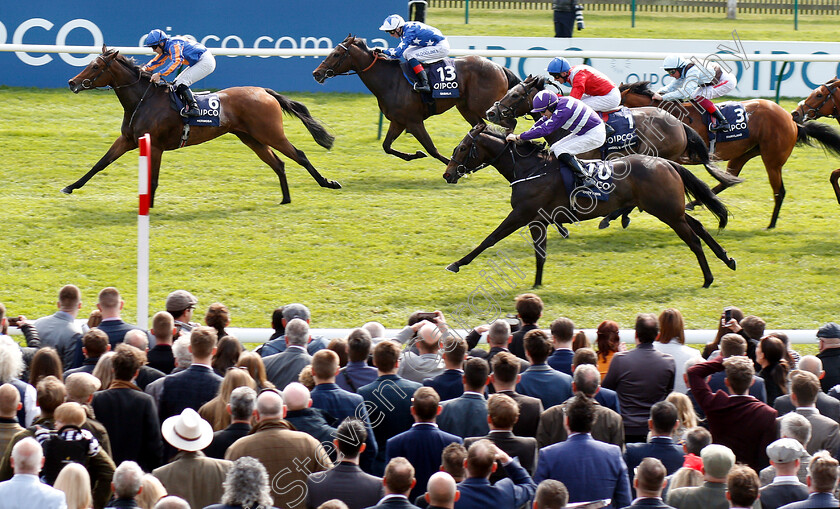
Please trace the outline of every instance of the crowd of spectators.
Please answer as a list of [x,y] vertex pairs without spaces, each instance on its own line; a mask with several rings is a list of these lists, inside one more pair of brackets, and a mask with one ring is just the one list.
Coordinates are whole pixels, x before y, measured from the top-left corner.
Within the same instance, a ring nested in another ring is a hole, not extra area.
[[[121,320],[124,303],[115,287],[99,291],[95,312],[85,324],[78,317],[82,305],[80,289],[70,284],[60,289],[55,314],[32,321],[0,311],[0,507],[58,509],[150,508],[431,509],[647,507],[685,509],[840,507],[837,497],[840,469],[840,325],[830,322],[818,329],[819,354],[800,356],[782,333],[765,333],[765,321],[731,306],[720,317],[717,334],[702,351],[685,345],[684,318],[677,308],[636,316],[633,341],[619,337],[619,324],[606,319],[598,326],[593,346],[567,317],[556,317],[543,329],[543,301],[532,292],[515,297],[516,319],[497,319],[460,337],[440,311],[414,313],[393,338],[380,323],[369,322],[332,341],[310,334],[311,312],[304,304],[291,303],[273,311],[271,340],[251,353],[228,330],[232,314],[221,302],[209,305],[202,324],[192,321],[199,300],[186,290],[173,291],[147,331]],[[21,329],[22,344],[6,335],[10,326]],[[483,334],[488,348],[477,346]]]

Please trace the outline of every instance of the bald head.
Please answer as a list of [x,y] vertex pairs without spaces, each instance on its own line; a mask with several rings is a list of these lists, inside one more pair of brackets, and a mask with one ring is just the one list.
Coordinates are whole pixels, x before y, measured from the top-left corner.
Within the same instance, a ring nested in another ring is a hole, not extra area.
[[134,329],[129,331],[125,334],[124,341],[125,343],[138,349],[144,352],[148,350],[148,338],[145,332],[138,329]]
[[286,387],[283,391],[283,399],[285,402],[288,411],[294,411],[308,408],[311,400],[310,391],[303,385],[297,382],[293,382],[286,386]]
[[267,391],[260,394],[257,399],[257,420],[261,422],[261,421],[269,419],[281,419],[285,417],[286,409],[283,398],[280,394],[274,391]]
[[456,500],[456,493],[457,491],[455,479],[449,474],[445,472],[437,472],[430,477],[427,486],[427,502],[432,506],[444,508],[453,508]]
[[33,474],[37,475],[40,471],[43,463],[43,451],[41,446],[34,438],[28,437],[20,441],[13,447],[11,459],[15,474]]
[[416,345],[421,354],[433,353],[437,353],[439,349],[439,342],[442,338],[441,332],[435,324],[429,323],[424,324],[418,332],[419,340]]
[[7,383],[0,386],[0,418],[5,418],[10,419],[15,417],[19,409],[21,404],[19,391],[15,387],[8,383]]
[[823,370],[823,366],[821,360],[817,357],[813,355],[806,355],[801,358],[797,366],[798,369],[812,373],[818,377],[821,377]]

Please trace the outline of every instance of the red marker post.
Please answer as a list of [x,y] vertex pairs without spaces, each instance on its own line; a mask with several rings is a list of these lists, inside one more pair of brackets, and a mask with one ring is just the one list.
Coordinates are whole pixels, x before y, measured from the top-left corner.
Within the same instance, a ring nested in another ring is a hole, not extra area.
[[148,302],[149,280],[149,221],[151,174],[150,143],[150,135],[147,133],[139,139],[139,156],[138,189],[139,200],[138,215],[138,241],[137,264],[137,325],[144,329],[148,329]]

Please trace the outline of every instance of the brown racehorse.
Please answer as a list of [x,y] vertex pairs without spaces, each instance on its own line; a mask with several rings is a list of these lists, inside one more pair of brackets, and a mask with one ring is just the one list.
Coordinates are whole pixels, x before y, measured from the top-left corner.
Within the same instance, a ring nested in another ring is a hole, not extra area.
[[436,99],[432,112],[404,76],[398,61],[388,59],[368,48],[364,40],[350,35],[337,46],[313,72],[313,77],[320,83],[333,76],[356,73],[377,99],[380,110],[390,122],[388,130],[382,145],[385,152],[407,160],[411,160],[427,156],[422,150],[410,155],[391,148],[392,143],[406,130],[413,135],[429,154],[448,165],[449,160],[438,152],[424,125],[424,120],[430,116],[443,113],[454,106],[471,126],[482,122],[487,109],[513,85],[521,81],[511,71],[483,57],[470,56],[454,59],[459,83],[460,98]]
[[[840,153],[840,134],[828,127],[820,124],[808,125],[797,125],[789,113],[773,102],[761,99],[741,101],[746,110],[749,135],[747,139],[717,143],[713,153],[718,159],[728,161],[727,171],[735,176],[739,175],[744,165],[751,159],[760,155],[765,167],[775,199],[775,204],[768,229],[775,228],[785,194],[785,190],[782,178],[782,169],[797,144],[811,144],[813,138],[830,151]],[[704,124],[701,113],[690,103],[663,102],[660,96],[649,89],[649,81],[620,85],[623,104],[629,107],[654,106],[664,108],[697,131],[708,145],[708,126]],[[720,183],[712,189],[716,194],[730,186]]]
[[[795,122],[805,122],[823,117],[835,118],[840,124],[840,109],[837,104],[840,104],[840,80],[835,77],[811,92],[811,93],[805,100],[801,101],[797,107],[792,113],[792,117]],[[835,169],[830,176],[830,181],[834,190],[838,203],[840,203],[840,186],[838,186],[838,180],[840,180],[840,169]]]
[[461,266],[467,265],[481,253],[517,230],[527,226],[532,236],[537,257],[537,273],[535,287],[541,283],[542,268],[545,258],[545,233],[542,227],[546,216],[556,225],[600,217],[621,209],[636,207],[656,217],[673,229],[695,254],[704,276],[704,287],[709,287],[714,280],[701,245],[701,238],[727,266],[734,270],[737,264],[711,236],[699,221],[685,213],[685,195],[694,196],[719,219],[719,228],[724,228],[727,222],[728,212],[725,206],[711,191],[707,185],[679,164],[657,157],[634,155],[613,159],[613,174],[625,176],[613,179],[614,187],[609,198],[583,210],[573,206],[559,171],[544,170],[549,163],[548,155],[528,141],[519,146],[505,141],[504,135],[486,131],[483,123],[473,128],[456,148],[444,175],[447,182],[455,184],[463,176],[491,164],[511,183],[511,205],[513,209],[507,217],[479,246],[458,261],[447,266],[447,270],[458,272]]
[[[149,132],[151,136],[151,202],[152,206],[158,182],[162,152],[179,148],[183,124],[179,113],[170,107],[169,88],[152,85],[148,72],[142,72],[133,60],[103,46],[103,53],[97,57],[80,73],[69,81],[69,87],[74,93],[100,87],[112,86],[125,111],[120,135],[101,159],[80,179],[61,190],[68,194],[81,187],[91,178],[126,152],[138,147],[138,138]],[[272,147],[307,169],[314,179],[323,187],[339,189],[340,183],[325,178],[313,167],[303,152],[293,146],[284,135],[282,118],[283,112],[290,113],[301,120],[319,145],[331,149],[334,138],[309,112],[303,104],[289,99],[271,90],[253,87],[235,87],[218,92],[221,108],[220,127],[193,126],[186,145],[197,145],[230,132],[235,135],[273,169],[279,178],[283,195],[282,204],[291,202],[283,161],[272,151]]]

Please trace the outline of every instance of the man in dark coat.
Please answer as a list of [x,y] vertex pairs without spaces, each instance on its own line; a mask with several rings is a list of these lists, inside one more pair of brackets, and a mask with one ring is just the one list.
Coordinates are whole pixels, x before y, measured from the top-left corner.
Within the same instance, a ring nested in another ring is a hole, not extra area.
[[224,459],[226,450],[238,439],[249,434],[251,427],[251,419],[255,416],[256,400],[256,392],[248,386],[235,388],[231,393],[227,409],[231,416],[231,423],[227,428],[215,432],[212,443],[203,451],[205,455],[211,458]]
[[445,340],[442,355],[446,369],[443,373],[431,378],[426,378],[423,382],[424,386],[432,387],[439,395],[442,401],[451,400],[460,397],[464,392],[463,376],[464,374],[463,366],[467,347],[466,341],[456,336],[450,336]]
[[[536,490],[537,486],[527,472],[519,463],[516,458],[512,458],[488,440],[478,440],[468,450],[466,465],[468,476],[458,486],[461,496],[455,504],[455,509],[485,509],[489,507],[510,508],[517,508],[531,500]],[[501,480],[494,484],[489,481],[490,476],[497,467],[496,462],[500,462],[507,473],[507,478]]]
[[673,442],[672,434],[679,425],[677,410],[673,404],[667,401],[662,401],[652,406],[649,424],[652,435],[648,443],[637,443],[627,444],[624,456],[626,462],[632,485],[634,468],[638,467],[644,458],[655,458],[661,461],[666,470],[666,475],[670,475],[677,471],[684,464],[684,453],[681,447]]
[[385,491],[385,496],[380,500],[378,504],[369,507],[369,509],[418,509],[416,506],[410,503],[407,495],[415,486],[417,482],[415,478],[415,470],[411,462],[402,457],[396,457],[390,460],[385,469],[385,475],[383,479]]
[[484,397],[483,392],[488,380],[489,372],[489,367],[485,359],[473,358],[466,361],[463,379],[464,394],[459,397],[442,403],[442,410],[437,422],[441,430],[465,438],[473,436],[482,436],[489,432],[487,421],[487,403]]
[[161,422],[174,415],[178,415],[187,407],[197,410],[204,404],[216,396],[223,378],[216,374],[211,367],[211,361],[216,349],[217,334],[214,328],[203,326],[193,328],[190,337],[190,350],[193,356],[193,361],[189,368],[177,373],[168,375],[164,378],[163,387],[160,397],[159,417]]
[[519,368],[519,359],[509,352],[502,352],[494,356],[492,363],[492,373],[489,379],[495,388],[496,394],[503,394],[512,398],[519,408],[519,417],[512,430],[514,435],[526,437],[535,437],[540,421],[540,416],[544,410],[540,399],[518,393],[515,388],[520,379]]
[[666,473],[666,469],[660,460],[648,457],[643,459],[639,465],[633,483],[637,496],[633,503],[625,509],[675,509],[664,503],[661,497],[662,491],[667,482],[665,479]]
[[306,350],[306,343],[309,337],[309,326],[303,319],[293,319],[287,323],[285,340],[288,346],[283,352],[267,356],[263,358],[266,370],[267,379],[273,383],[278,390],[283,390],[289,383],[298,381],[299,373],[303,368],[311,363],[312,358]]

